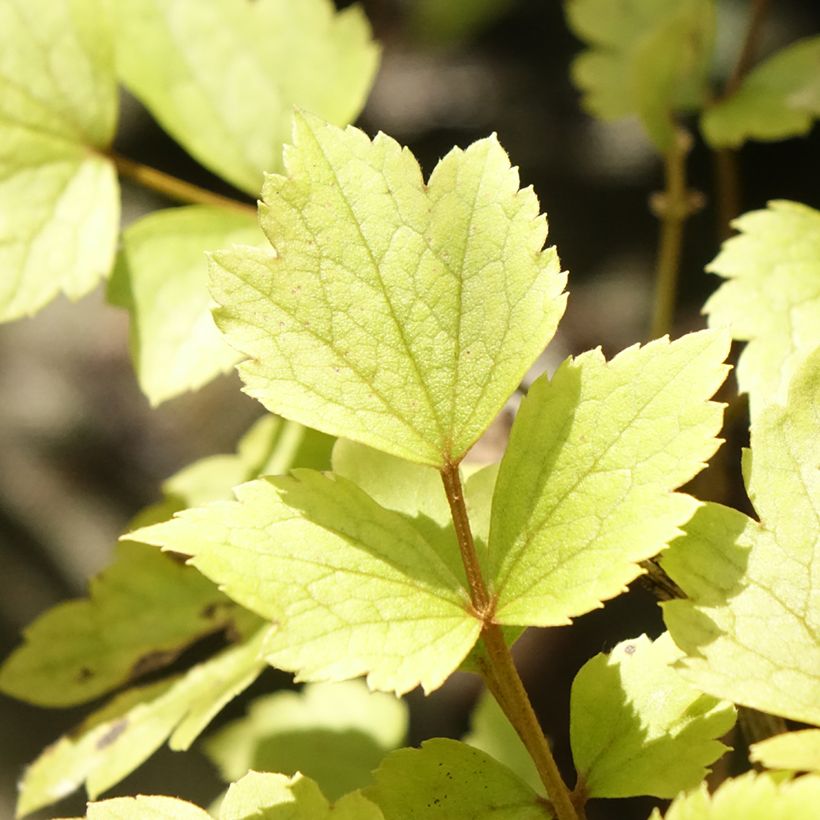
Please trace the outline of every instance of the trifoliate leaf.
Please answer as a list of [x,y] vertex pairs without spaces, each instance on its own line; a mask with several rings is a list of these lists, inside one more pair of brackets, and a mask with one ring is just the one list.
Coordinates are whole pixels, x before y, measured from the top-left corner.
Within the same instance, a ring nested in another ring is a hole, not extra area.
[[798,731],[787,732],[754,744],[750,747],[750,760],[759,763],[768,768],[798,771],[812,771],[820,774],[820,729],[807,729]]
[[698,107],[706,97],[708,73],[714,36],[714,0],[568,0],[565,4],[568,22],[573,31],[590,46],[572,63],[573,80],[584,94],[583,105],[595,116],[609,121],[633,114],[639,116],[649,136],[660,150],[668,150],[674,138],[673,113]]
[[820,351],[816,351],[795,374],[785,408],[773,405],[760,412],[751,429],[751,450],[745,454],[744,469],[749,495],[760,519],[759,523],[736,511],[711,502],[698,511],[661,560],[664,568],[690,599],[664,603],[664,619],[673,638],[686,654],[681,672],[702,691],[766,712],[820,725],[820,623],[818,557],[820,506],[820,441],[817,412],[820,405]]
[[420,749],[401,749],[390,754],[374,774],[375,785],[364,790],[364,795],[380,807],[386,820],[482,820],[548,820],[553,817],[545,799],[536,794],[526,783],[506,767],[483,752],[457,741],[446,739],[433,739],[425,742]]
[[240,248],[213,254],[211,292],[221,306],[214,315],[230,343],[250,358],[238,367],[247,391],[274,412],[333,434],[353,439],[416,462],[439,467],[459,460],[488,426],[553,333],[564,308],[563,283],[554,249],[542,250],[547,228],[531,189],[518,190],[519,178],[494,136],[477,142],[464,151],[455,148],[438,164],[426,186],[414,156],[382,133],[372,141],[355,128],[341,130],[300,114],[295,119],[294,144],[286,152],[287,176],[269,176],[264,187],[260,221],[276,251]]
[[798,366],[820,343],[820,212],[802,204],[776,200],[766,209],[745,214],[732,223],[741,233],[725,242],[720,253],[706,269],[727,279],[703,307],[711,326],[728,326],[734,338],[749,342],[738,360],[737,379],[741,392],[748,393],[752,418],[769,403],[785,403],[789,383]]
[[531,756],[513,727],[494,698],[488,691],[484,689],[472,713],[470,732],[462,738],[463,742],[486,753],[510,769],[536,792],[542,793],[544,789],[542,782]]
[[642,572],[636,563],[657,553],[678,534],[698,505],[694,498],[672,491],[693,477],[717,448],[723,408],[708,400],[726,376],[727,335],[703,330],[670,343],[666,338],[625,350],[608,363],[598,349],[566,361],[549,381],[545,375],[534,382],[516,417],[496,485],[489,545],[490,578],[496,601],[495,619],[498,623],[547,626],[564,624],[615,596]]
[[94,149],[105,149],[112,139],[117,115],[117,98],[113,64],[112,29],[108,0],[77,0],[71,3],[48,0],[7,0],[0,5],[0,239],[0,320],[10,320],[34,313],[61,292],[75,300],[89,291],[111,271],[119,222],[119,193],[113,163]]
[[329,0],[255,0],[208,0],[119,0],[118,70],[125,84],[148,108],[164,128],[200,162],[254,197],[260,190],[264,172],[281,169],[281,149],[290,132],[294,104],[343,126],[354,119],[363,105],[377,68],[378,49],[371,40],[368,22],[356,5],[338,14]]
[[170,522],[141,530],[132,537],[193,557],[191,562],[239,603],[275,622],[263,649],[271,664],[294,673],[304,681],[341,680],[366,674],[371,688],[401,694],[420,684],[428,692],[440,686],[471,649],[480,631],[480,622],[471,612],[468,593],[434,548],[399,514],[382,508],[348,480],[299,469],[290,477],[264,479],[236,488],[237,500],[186,511]]
[[205,252],[233,243],[250,245],[265,240],[253,217],[205,206],[194,206],[157,211],[132,224],[123,234],[123,245],[108,291],[109,301],[129,311],[131,353],[140,386],[154,406],[187,390],[197,389],[235,364],[239,356],[226,343],[212,321],[207,283],[208,264]]
[[[725,781],[711,797],[703,784],[698,791],[678,796],[664,816],[664,820],[815,820],[820,799],[820,777],[810,776],[779,782],[769,776],[749,773],[741,777]],[[661,813],[656,808],[649,820],[661,820]]]
[[775,141],[806,134],[811,129],[814,119],[820,116],[820,35],[801,40],[782,49],[761,63],[748,73],[735,93],[707,108],[702,115],[701,127],[706,140],[714,147],[738,147],[748,139]]
[[654,643],[644,635],[619,644],[608,654],[598,654],[584,665],[573,682],[570,709],[571,743],[580,788],[587,797],[626,797],[642,795],[670,798],[683,790],[696,787],[708,772],[707,766],[719,758],[728,748],[716,740],[731,728],[736,718],[732,705],[696,691],[670,666],[681,654],[666,632]]
[[120,797],[88,805],[87,820],[210,820],[210,815],[202,809],[186,801],[171,797],[139,795],[135,797]]
[[371,693],[360,680],[339,683],[307,684],[300,693],[282,692],[258,698],[251,705],[247,716],[231,723],[204,742],[204,751],[219,768],[221,776],[227,781],[236,780],[251,769],[292,774],[298,771],[314,779],[328,798],[332,800],[370,782],[370,774],[387,752],[401,745],[407,730],[407,709],[402,701],[383,693]]
[[26,629],[24,644],[7,659],[0,670],[0,690],[17,698],[43,706],[68,706],[88,701],[144,674],[166,665],[188,646],[203,636],[225,628],[231,623],[237,607],[201,574],[151,547],[134,543],[121,543],[113,564],[91,581],[89,598],[61,603],[49,610]]
[[[84,783],[91,799],[114,785],[137,767],[168,739],[171,749],[186,750],[223,706],[252,683],[266,665],[259,655],[264,629],[258,634],[194,667],[180,677],[127,691],[93,714],[77,729],[48,748],[26,770],[21,781],[17,811],[23,815],[61,799]],[[246,634],[254,620],[247,618],[241,634]]]

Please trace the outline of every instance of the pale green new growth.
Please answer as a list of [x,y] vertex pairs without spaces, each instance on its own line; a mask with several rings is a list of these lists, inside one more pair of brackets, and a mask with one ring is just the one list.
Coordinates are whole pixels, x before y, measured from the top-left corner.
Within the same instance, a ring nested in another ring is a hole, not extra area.
[[351,121],[361,110],[378,64],[378,49],[370,38],[369,24],[358,6],[336,13],[330,0],[207,0],[116,0],[119,18],[118,69],[126,85],[148,108],[167,131],[200,162],[254,197],[259,193],[264,172],[281,168],[281,150],[290,133],[293,105],[298,105],[342,126]]
[[545,801],[508,768],[484,753],[463,743],[447,739],[433,739],[425,742],[420,749],[401,749],[390,754],[375,773],[375,785],[364,790],[364,794],[381,808],[386,820],[519,820],[551,820],[553,815]]
[[295,470],[291,477],[269,478],[236,488],[237,500],[184,512],[175,520],[139,531],[134,537],[193,557],[192,563],[224,589],[232,599],[274,622],[263,649],[272,665],[297,673],[298,680],[341,680],[366,674],[371,688],[401,694],[421,684],[427,692],[438,687],[466,656],[478,637],[481,622],[471,613],[468,593],[440,555],[404,517],[379,505],[347,479],[325,476],[309,470]]
[[607,121],[631,115],[639,116],[649,136],[660,150],[668,150],[674,137],[673,113],[697,107],[705,99],[714,33],[714,0],[568,0],[565,4],[568,23],[577,35],[591,46],[577,58],[572,65],[573,79],[584,94],[583,104],[593,114]]
[[[711,797],[703,783],[698,791],[682,795],[677,798],[664,816],[664,820],[816,820],[818,803],[820,799],[820,777],[808,776],[791,781],[777,781],[773,777],[751,773],[725,781]],[[656,808],[649,820],[661,820],[661,814]]]
[[752,418],[767,404],[785,402],[787,389],[793,374],[804,359],[820,345],[820,212],[802,204],[785,201],[773,201],[767,209],[747,213],[732,223],[741,233],[725,242],[721,252],[706,269],[727,279],[706,303],[704,310],[709,316],[709,326],[728,326],[734,338],[749,342],[739,358],[737,378],[740,391],[748,393]]
[[214,316],[231,343],[250,358],[238,367],[248,392],[276,413],[333,434],[351,438],[413,461],[438,467],[458,461],[485,430],[552,335],[565,306],[564,283],[555,252],[542,250],[547,228],[531,188],[520,190],[518,176],[495,137],[478,141],[464,151],[455,148],[438,164],[426,186],[413,154],[382,133],[371,142],[360,130],[336,128],[301,114],[295,118],[294,143],[285,152],[287,175],[267,177],[260,220],[276,252],[240,247],[213,255],[211,292],[220,306]]
[[546,626],[564,624],[624,591],[626,585],[642,572],[637,563],[656,554],[676,537],[699,504],[693,497],[672,491],[697,474],[717,447],[723,407],[708,400],[726,377],[727,334],[703,330],[670,343],[666,338],[626,349],[608,363],[598,349],[566,361],[550,381],[545,375],[533,384],[517,415],[496,483],[489,546],[491,590],[496,600],[495,620],[499,623]]
[[203,636],[225,628],[233,619],[237,607],[199,573],[148,546],[135,543],[121,543],[113,564],[90,583],[90,598],[58,604],[32,623],[25,631],[25,643],[8,658],[0,669],[0,691],[41,706],[67,706],[88,701],[120,685],[166,665],[188,646]]
[[87,820],[210,820],[210,815],[202,809],[188,802],[173,797],[139,795],[135,797],[120,797],[88,805]]
[[127,309],[130,314],[130,347],[135,369],[140,385],[152,404],[156,405],[185,391],[197,389],[235,364],[239,356],[227,344],[215,326],[210,312],[211,302],[207,284],[207,258],[205,252],[232,243],[257,244],[265,240],[252,217],[213,207],[193,206],[154,212],[131,225],[123,234],[123,243],[108,291],[109,301]]
[[760,518],[759,523],[734,510],[710,502],[699,510],[663,557],[663,567],[690,598],[664,604],[664,617],[673,638],[688,656],[681,662],[684,675],[701,690],[765,712],[820,725],[820,560],[818,556],[820,508],[820,438],[817,434],[820,403],[820,351],[816,351],[795,374],[786,408],[774,405],[761,412],[752,426],[751,450],[744,455],[744,473],[750,498]]
[[281,692],[257,698],[250,706],[247,716],[231,723],[205,741],[204,751],[218,767],[224,780],[236,780],[251,769],[291,774],[298,771],[314,779],[328,798],[333,799],[369,783],[371,771],[376,768],[386,753],[400,745],[407,731],[407,709],[404,702],[386,694],[369,692],[362,681],[348,681],[340,683],[307,684],[300,693]]
[[570,710],[570,730],[574,762],[584,794],[590,797],[626,797],[644,795],[672,798],[680,791],[698,786],[708,772],[707,766],[723,755],[727,748],[717,740],[731,728],[736,717],[733,707],[693,688],[671,666],[681,653],[665,632],[654,643],[645,636],[618,644],[609,655],[598,654],[584,665],[573,682]]
[[[21,781],[17,811],[22,815],[54,802],[74,791],[84,782],[89,796],[93,798],[118,782],[137,767],[168,739],[171,749],[186,750],[223,706],[253,682],[266,665],[259,655],[265,629],[244,643],[229,649],[194,667],[180,677],[127,691],[93,714],[74,732],[46,749],[26,770]],[[246,635],[252,619],[246,619],[248,623],[243,630]]]
[[112,268],[119,222],[119,193],[113,164],[93,149],[105,149],[112,139],[118,111],[114,73],[111,23],[108,0],[75,0],[69,3],[50,0],[5,0],[0,6],[0,239],[0,321],[32,314],[61,292],[75,300],[93,288]]
[[737,147],[748,139],[776,141],[806,134],[811,129],[814,119],[820,116],[820,35],[801,40],[782,49],[755,67],[744,79],[740,87],[735,93],[707,108],[702,115],[701,126],[704,136],[711,145]]
[[754,744],[750,748],[750,760],[759,763],[768,768],[797,771],[812,771],[820,774],[820,729],[806,729],[798,731],[791,731]]
[[462,738],[463,742],[486,753],[513,771],[537,793],[542,794],[544,787],[536,767],[524,744],[494,698],[484,689],[472,713],[470,732]]

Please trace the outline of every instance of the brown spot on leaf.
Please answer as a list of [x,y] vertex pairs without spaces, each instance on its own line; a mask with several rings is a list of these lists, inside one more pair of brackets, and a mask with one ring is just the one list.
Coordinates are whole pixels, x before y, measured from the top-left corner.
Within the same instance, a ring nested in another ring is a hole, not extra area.
[[84,683],[95,676],[95,672],[87,666],[82,666],[79,670],[77,674],[76,679],[78,683]]

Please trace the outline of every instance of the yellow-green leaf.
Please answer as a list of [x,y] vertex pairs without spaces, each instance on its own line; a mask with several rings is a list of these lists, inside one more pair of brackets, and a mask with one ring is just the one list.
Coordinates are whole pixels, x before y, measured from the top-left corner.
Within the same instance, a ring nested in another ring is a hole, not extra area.
[[753,744],[750,748],[750,759],[771,769],[820,772],[820,729],[807,729],[803,730],[787,732]]

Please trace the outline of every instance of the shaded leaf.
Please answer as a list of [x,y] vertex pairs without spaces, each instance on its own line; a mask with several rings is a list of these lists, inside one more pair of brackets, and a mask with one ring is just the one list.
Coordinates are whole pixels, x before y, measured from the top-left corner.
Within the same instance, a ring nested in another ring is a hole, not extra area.
[[636,563],[657,553],[677,534],[699,504],[694,498],[672,491],[694,477],[717,447],[723,407],[708,400],[727,375],[722,362],[728,350],[728,336],[703,330],[670,343],[666,338],[625,350],[608,363],[598,349],[566,361],[549,381],[545,375],[534,382],[516,417],[495,488],[489,547],[489,562],[498,623],[547,626],[569,623],[570,618],[601,606],[601,601],[617,596],[642,571]]
[[697,691],[671,667],[681,654],[666,632],[654,642],[644,636],[618,644],[609,654],[598,654],[583,666],[573,681],[570,711],[571,739],[574,760],[583,792],[590,797],[628,797],[642,795],[670,798],[683,790],[696,787],[708,773],[707,766],[722,756],[728,748],[717,740],[731,728],[735,720],[735,712],[731,705]]
[[292,477],[268,478],[236,488],[237,500],[183,512],[173,521],[138,531],[133,537],[191,556],[194,566],[220,585],[231,598],[277,624],[266,639],[264,651],[271,664],[296,673],[299,680],[341,680],[366,674],[371,688],[401,694],[421,684],[427,692],[438,687],[459,664],[478,638],[481,623],[471,613],[468,593],[431,544],[403,517],[378,505],[356,486],[342,477],[325,476],[309,470],[294,470]]
[[636,114],[658,149],[667,151],[674,138],[673,113],[692,109],[702,105],[708,91],[707,80],[714,37],[714,0],[567,0],[565,7],[569,26],[589,47],[572,64],[572,78],[583,94],[583,106],[597,117],[608,121]]
[[269,176],[264,187],[261,224],[277,252],[238,248],[213,254],[211,292],[220,306],[214,316],[230,343],[250,358],[238,367],[247,392],[275,412],[321,430],[365,443],[409,460],[438,467],[458,461],[484,431],[552,335],[564,308],[563,277],[554,250],[542,250],[547,228],[531,189],[518,190],[518,176],[495,138],[480,140],[465,151],[454,149],[437,165],[426,187],[414,156],[382,133],[372,141],[355,128],[341,130],[302,114],[295,118],[294,144],[286,153],[287,176]]
[[714,147],[737,147],[749,139],[772,141],[808,134],[814,121],[820,114],[820,35],[803,39],[784,48],[759,64],[748,73],[735,93],[707,108],[702,115],[701,128],[707,141]]
[[544,798],[540,797],[513,772],[484,753],[463,743],[447,739],[433,739],[425,742],[420,749],[400,749],[390,754],[375,773],[375,785],[364,790],[364,794],[381,808],[386,820],[442,819],[451,820],[548,820],[553,817]]
[[250,705],[247,716],[231,723],[206,740],[203,748],[226,781],[236,780],[250,770],[281,772],[287,774],[299,772],[315,780],[327,797],[332,800],[369,783],[371,771],[376,768],[384,755],[402,742],[407,730],[407,710],[403,702],[385,694],[369,692],[361,680],[341,683],[308,684],[299,693],[281,692],[258,698]]
[[750,498],[761,519],[759,523],[736,511],[711,502],[698,511],[662,558],[663,567],[690,599],[663,603],[664,619],[675,641],[687,655],[681,662],[681,671],[698,689],[765,712],[820,725],[820,608],[817,603],[820,581],[818,556],[820,508],[820,438],[817,434],[820,402],[820,349],[807,359],[793,379],[786,408],[773,405],[760,412],[751,429],[751,450],[744,454],[744,473]]
[[32,314],[61,292],[75,300],[88,292],[112,269],[119,219],[119,193],[113,163],[96,149],[106,149],[113,136],[117,114],[117,99],[113,60],[112,27],[108,0],[76,0],[72,3],[49,0],[7,0],[0,5],[0,214],[0,321]]
[[226,343],[214,324],[210,311],[211,298],[208,292],[206,252],[231,243],[257,245],[263,238],[253,217],[207,206],[192,206],[157,211],[131,224],[123,234],[122,247],[108,293],[109,302],[129,310],[131,355],[141,388],[154,406],[187,390],[197,389],[235,364],[239,356]]
[[785,403],[789,383],[798,366],[820,343],[820,212],[802,204],[785,201],[774,201],[764,210],[747,213],[732,223],[741,234],[726,241],[720,253],[706,269],[727,279],[707,302],[703,311],[709,315],[709,326],[728,326],[734,339],[749,342],[738,359],[737,378],[740,391],[748,393],[752,417],[769,403]]
[[361,10],[355,6],[337,14],[330,0],[257,0],[252,3],[241,0],[118,0],[119,29],[118,68],[124,82],[161,123],[198,161],[238,187],[255,196],[261,188],[263,172],[280,169],[282,146],[290,134],[293,105],[298,105],[342,126],[353,120],[363,105],[377,66],[378,50],[371,40],[369,26]]
[[[167,740],[173,750],[186,750],[223,706],[253,682],[266,665],[259,655],[264,629],[245,641],[192,668],[181,676],[127,691],[93,714],[78,728],[49,747],[26,769],[19,787],[18,814],[25,814],[52,803],[71,793],[84,783],[89,796],[93,798],[117,783],[136,768]],[[247,635],[258,623],[247,616],[242,634]]]

